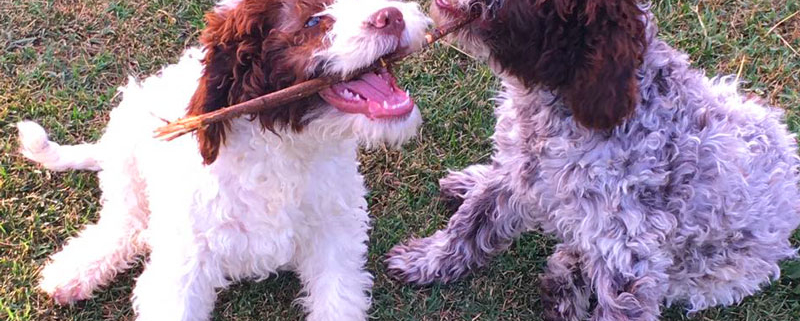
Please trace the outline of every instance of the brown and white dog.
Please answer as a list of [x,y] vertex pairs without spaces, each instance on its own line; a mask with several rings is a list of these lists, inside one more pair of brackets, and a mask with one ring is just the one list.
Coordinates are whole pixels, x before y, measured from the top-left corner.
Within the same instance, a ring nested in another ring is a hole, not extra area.
[[43,128],[32,122],[19,122],[21,152],[51,170],[83,169],[99,171],[103,205],[98,224],[89,225],[56,254],[41,272],[41,288],[61,304],[88,298],[95,289],[108,283],[140,254],[151,252],[145,270],[136,283],[133,301],[138,320],[204,320],[210,317],[217,291],[238,279],[267,277],[283,269],[297,271],[307,295],[301,299],[310,320],[366,320],[372,277],[365,269],[369,222],[363,177],[358,173],[357,150],[360,143],[398,145],[414,135],[421,121],[417,107],[388,70],[367,74],[349,82],[335,85],[310,98],[289,105],[204,128],[194,138],[189,135],[168,143],[152,138],[153,130],[169,119],[192,115],[208,112],[323,75],[345,75],[375,63],[382,55],[421,46],[429,20],[415,4],[383,0],[237,0],[220,2],[207,16],[207,26],[200,39],[203,48],[189,48],[179,62],[140,82],[133,80],[120,89],[124,98],[113,111],[105,133],[97,143],[63,147],[48,140]]

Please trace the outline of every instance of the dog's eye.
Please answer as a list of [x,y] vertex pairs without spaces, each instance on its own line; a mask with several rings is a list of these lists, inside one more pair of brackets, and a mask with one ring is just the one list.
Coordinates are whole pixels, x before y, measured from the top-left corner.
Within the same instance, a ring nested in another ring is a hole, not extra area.
[[318,25],[321,20],[321,17],[317,16],[311,16],[306,22],[304,26],[306,28],[313,27],[317,25]]

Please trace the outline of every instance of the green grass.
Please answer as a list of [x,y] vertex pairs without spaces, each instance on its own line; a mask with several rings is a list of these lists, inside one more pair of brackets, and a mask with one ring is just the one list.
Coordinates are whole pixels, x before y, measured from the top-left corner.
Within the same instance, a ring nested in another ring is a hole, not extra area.
[[[81,172],[55,173],[37,168],[18,155],[14,122],[32,118],[43,124],[57,142],[74,143],[97,139],[116,100],[115,90],[128,76],[144,77],[177,58],[183,48],[194,43],[210,0],[199,1],[187,0],[0,0],[0,227],[0,320],[68,320],[133,319],[129,299],[134,278],[141,272],[141,263],[96,294],[95,298],[70,307],[56,306],[35,289],[37,273],[43,262],[84,225],[96,220],[99,192],[94,174]],[[403,82],[413,91],[427,121],[419,136],[401,152],[381,150],[365,152],[362,161],[371,191],[369,198],[373,222],[368,269],[375,274],[373,318],[380,320],[539,320],[537,277],[554,241],[533,233],[517,240],[511,250],[494,261],[492,265],[455,284],[418,288],[401,285],[386,278],[380,258],[390,247],[412,235],[428,235],[445,224],[449,214],[437,198],[437,179],[449,168],[455,169],[488,159],[493,123],[491,97],[498,84],[489,71],[447,46],[437,46],[402,67]],[[800,10],[798,0],[719,0],[699,1],[656,0],[653,8],[660,20],[662,38],[689,53],[696,65],[712,73],[739,73],[746,82],[744,90],[768,98],[771,103],[787,108],[791,129],[800,132],[800,56],[793,50],[800,50],[800,13],[771,30],[778,22]],[[303,314],[293,302],[300,288],[297,279],[289,273],[261,282],[246,282],[220,293],[214,314],[217,320],[295,320]],[[783,277],[736,307],[712,309],[688,318],[679,308],[666,311],[664,320],[800,320],[800,263],[786,263]]]

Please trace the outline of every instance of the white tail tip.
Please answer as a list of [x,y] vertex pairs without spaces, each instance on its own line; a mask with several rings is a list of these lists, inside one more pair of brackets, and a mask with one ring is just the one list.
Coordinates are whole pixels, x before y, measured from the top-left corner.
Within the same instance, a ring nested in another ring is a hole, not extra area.
[[35,122],[29,121],[23,121],[16,124],[19,133],[20,151],[23,155],[33,161],[38,163],[51,170],[60,171],[71,169],[82,170],[92,170],[97,171],[101,169],[95,156],[96,152],[95,144],[83,144],[62,146],[49,140],[47,134],[43,128]]
[[34,122],[30,121],[21,121],[16,124],[19,133],[20,151],[24,156],[38,162],[37,155],[45,151],[49,146],[49,141],[46,132],[41,126]]

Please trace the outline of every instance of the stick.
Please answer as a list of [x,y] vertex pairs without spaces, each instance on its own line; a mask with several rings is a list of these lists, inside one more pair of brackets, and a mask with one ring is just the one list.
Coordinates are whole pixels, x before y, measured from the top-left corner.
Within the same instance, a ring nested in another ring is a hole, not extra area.
[[[367,72],[377,71],[381,66],[370,66],[347,77],[341,78],[330,76],[312,79],[241,103],[199,115],[181,118],[173,122],[169,122],[165,125],[155,130],[155,137],[170,141],[183,135],[194,131],[206,125],[231,119],[244,114],[251,114],[264,110],[281,106],[287,103],[308,97],[336,83],[347,81]],[[425,36],[426,43],[422,48],[426,48],[438,40],[471,22],[477,16],[469,15],[436,28]],[[413,51],[397,52],[381,59],[381,64],[385,66],[391,63],[402,60],[413,53]]]

